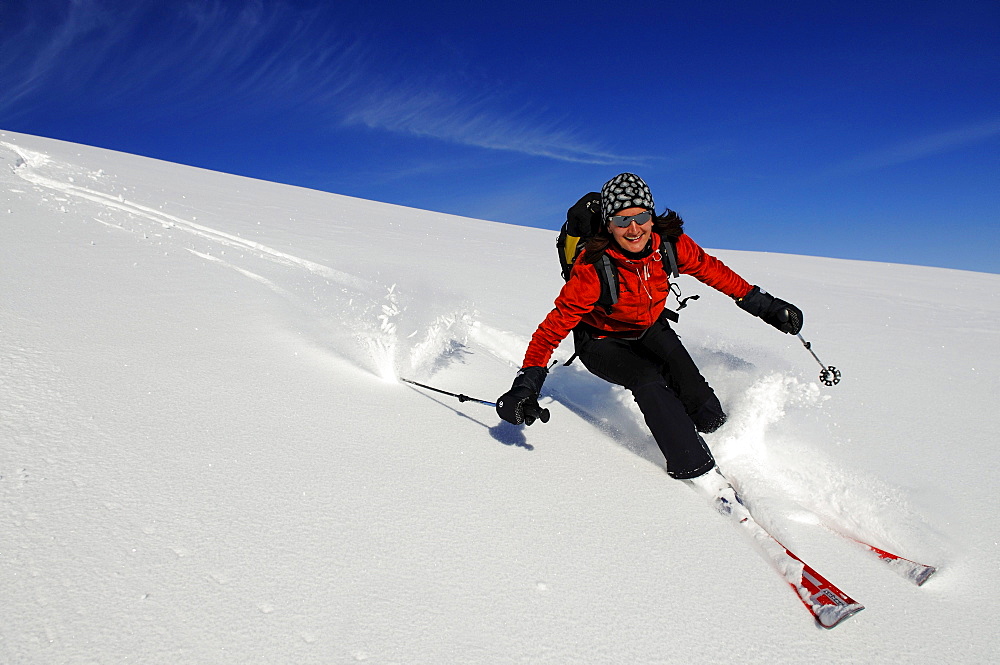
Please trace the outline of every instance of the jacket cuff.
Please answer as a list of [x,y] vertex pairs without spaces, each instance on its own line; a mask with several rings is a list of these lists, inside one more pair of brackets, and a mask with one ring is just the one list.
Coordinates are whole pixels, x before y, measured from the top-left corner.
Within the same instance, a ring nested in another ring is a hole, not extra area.
[[526,387],[536,394],[540,393],[548,372],[547,368],[541,367],[525,367],[519,371],[512,385],[512,389],[519,387]]

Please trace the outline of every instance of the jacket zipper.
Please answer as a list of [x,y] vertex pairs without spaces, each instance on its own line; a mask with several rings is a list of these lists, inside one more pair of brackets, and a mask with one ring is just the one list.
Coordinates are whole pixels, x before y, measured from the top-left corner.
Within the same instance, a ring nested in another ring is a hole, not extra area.
[[647,297],[646,308],[646,320],[650,318],[652,302],[652,295],[648,287],[648,281],[650,278],[650,274],[648,262],[644,262],[642,265],[642,270],[636,269],[637,277]]

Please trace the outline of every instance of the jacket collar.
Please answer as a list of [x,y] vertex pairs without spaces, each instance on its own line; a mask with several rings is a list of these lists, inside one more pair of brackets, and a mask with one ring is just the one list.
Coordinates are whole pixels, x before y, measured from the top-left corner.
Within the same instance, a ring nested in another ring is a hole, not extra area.
[[658,250],[661,243],[661,238],[655,231],[651,233],[650,244],[650,252],[644,256],[637,258],[631,256],[627,256],[614,240],[612,240],[605,251],[616,263],[633,265],[649,263],[652,260],[659,260],[660,256]]

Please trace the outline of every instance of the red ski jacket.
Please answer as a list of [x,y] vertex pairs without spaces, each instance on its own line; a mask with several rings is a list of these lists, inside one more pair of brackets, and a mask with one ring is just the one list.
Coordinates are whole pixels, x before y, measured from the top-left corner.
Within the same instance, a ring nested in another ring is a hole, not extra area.
[[[600,282],[595,267],[578,258],[572,269],[571,275],[556,299],[554,308],[537,328],[526,351],[522,367],[546,367],[554,351],[576,326],[582,323],[597,331],[613,337],[638,337],[657,320],[664,310],[669,290],[669,279],[659,252],[661,237],[654,232],[652,236],[652,253],[640,259],[629,259],[613,243],[605,250],[618,272],[620,284],[619,299],[609,312],[596,304],[600,296]],[[735,299],[744,297],[752,288],[750,284],[718,259],[708,254],[685,234],[681,234],[676,244],[679,273],[687,274]]]

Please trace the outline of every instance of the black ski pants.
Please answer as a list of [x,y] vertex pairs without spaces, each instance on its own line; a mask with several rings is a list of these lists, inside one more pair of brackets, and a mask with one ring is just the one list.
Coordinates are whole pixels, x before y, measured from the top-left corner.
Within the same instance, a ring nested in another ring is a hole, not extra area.
[[574,330],[574,339],[580,359],[590,372],[607,381],[627,388],[632,394],[667,462],[667,472],[674,478],[683,479],[696,477],[710,470],[716,463],[699,432],[710,433],[720,428],[727,418],[720,402],[665,318],[661,318],[639,338],[630,340],[607,337],[595,337],[592,332],[581,327]]

